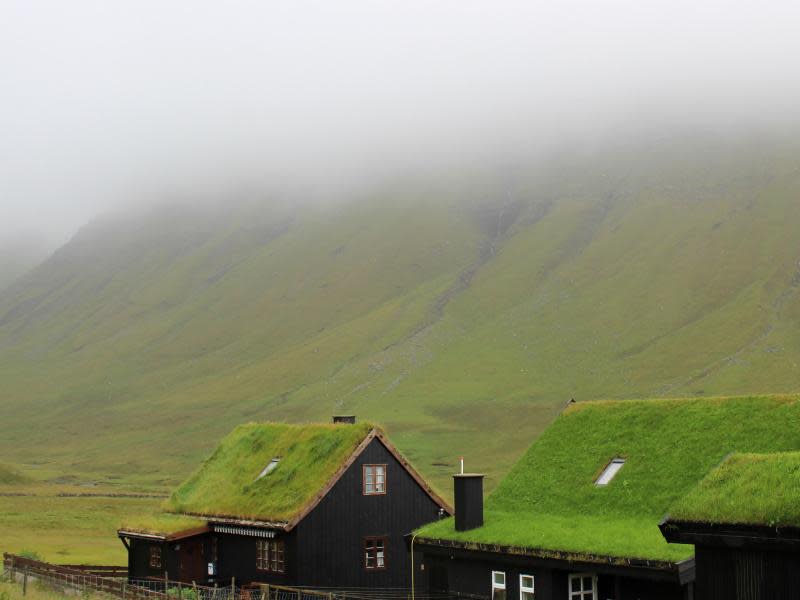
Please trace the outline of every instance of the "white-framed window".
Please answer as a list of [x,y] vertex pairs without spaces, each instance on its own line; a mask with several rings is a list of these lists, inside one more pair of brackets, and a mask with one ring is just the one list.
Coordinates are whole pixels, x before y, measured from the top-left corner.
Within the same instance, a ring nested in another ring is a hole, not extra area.
[[595,483],[598,486],[607,486],[617,474],[621,470],[625,463],[625,459],[617,457],[612,460],[605,468],[601,474],[597,479]]
[[569,575],[569,600],[597,600],[597,578],[595,574],[589,573],[579,573]]
[[519,582],[520,600],[534,600],[534,575],[521,574]]
[[492,600],[506,600],[506,576],[505,572],[497,571],[492,571]]

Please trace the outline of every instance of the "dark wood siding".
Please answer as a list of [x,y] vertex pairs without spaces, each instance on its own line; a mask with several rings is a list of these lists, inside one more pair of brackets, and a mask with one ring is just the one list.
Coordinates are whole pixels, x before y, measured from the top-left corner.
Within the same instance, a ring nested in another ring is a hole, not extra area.
[[297,556],[294,532],[280,534],[274,539],[284,541],[284,550],[285,572],[281,574],[257,569],[256,560],[256,545],[257,541],[264,538],[218,533],[212,534],[217,536],[218,568],[218,574],[215,581],[222,585],[228,585],[234,576],[238,583],[260,582],[287,585],[296,585],[296,574]]
[[720,547],[711,547],[699,545],[696,549],[696,580],[695,587],[697,600],[797,600],[800,596],[800,553],[762,549],[736,549]]
[[[318,505],[296,528],[296,584],[302,586],[338,587],[342,588],[365,587],[377,588],[410,586],[410,559],[404,536],[420,526],[438,518],[439,507],[408,473],[378,439],[373,439]],[[369,571],[363,565],[364,539],[370,537],[386,537],[386,569]],[[363,495],[363,466],[367,464],[387,464],[386,494]]]
[[417,567],[415,587],[420,594],[448,592],[453,597],[461,596],[482,599],[491,599],[492,570],[506,573],[506,600],[520,600],[520,574],[533,575],[536,600],[569,600],[569,575],[577,573],[595,573],[597,577],[599,600],[685,600],[687,590],[675,581],[671,581],[668,574],[654,575],[655,579],[641,576],[620,566],[604,571],[605,566],[571,565],[567,561],[545,560],[507,555],[490,555],[465,551],[453,552],[439,548],[419,547],[414,551],[421,553],[421,564]]

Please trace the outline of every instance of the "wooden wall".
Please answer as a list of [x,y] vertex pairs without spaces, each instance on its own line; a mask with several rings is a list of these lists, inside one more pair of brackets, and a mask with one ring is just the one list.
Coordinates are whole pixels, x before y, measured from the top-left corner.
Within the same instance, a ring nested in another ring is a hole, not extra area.
[[713,547],[698,545],[696,549],[696,600],[797,600],[800,596],[800,552],[792,552],[763,549],[756,549]]
[[[374,438],[321,502],[296,528],[297,585],[333,587],[410,587],[410,557],[404,537],[415,529],[438,518],[439,507],[416,482],[378,439]],[[363,565],[363,538],[382,536],[387,538],[386,569],[369,571]],[[363,496],[362,466],[366,464],[387,464],[386,495]]]

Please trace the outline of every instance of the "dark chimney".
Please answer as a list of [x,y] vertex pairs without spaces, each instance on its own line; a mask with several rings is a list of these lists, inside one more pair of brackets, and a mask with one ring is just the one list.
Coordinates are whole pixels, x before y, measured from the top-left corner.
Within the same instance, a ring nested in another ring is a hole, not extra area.
[[355,415],[333,415],[333,424],[356,424],[356,419]]
[[473,529],[483,525],[483,474],[462,473],[453,475],[454,481],[455,515],[455,530],[464,531]]

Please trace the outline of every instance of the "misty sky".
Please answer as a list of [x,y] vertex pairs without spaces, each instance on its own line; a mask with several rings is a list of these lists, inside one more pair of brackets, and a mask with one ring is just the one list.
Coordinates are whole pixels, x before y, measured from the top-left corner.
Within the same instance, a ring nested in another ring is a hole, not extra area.
[[59,242],[95,214],[138,203],[151,203],[174,194],[213,193],[223,198],[240,184],[269,186],[276,182],[331,186],[418,165],[477,156],[491,159],[507,152],[541,151],[566,139],[589,144],[653,127],[745,128],[798,123],[800,44],[800,10],[795,2],[478,2],[466,0],[258,1],[0,0],[0,239],[35,231]]

